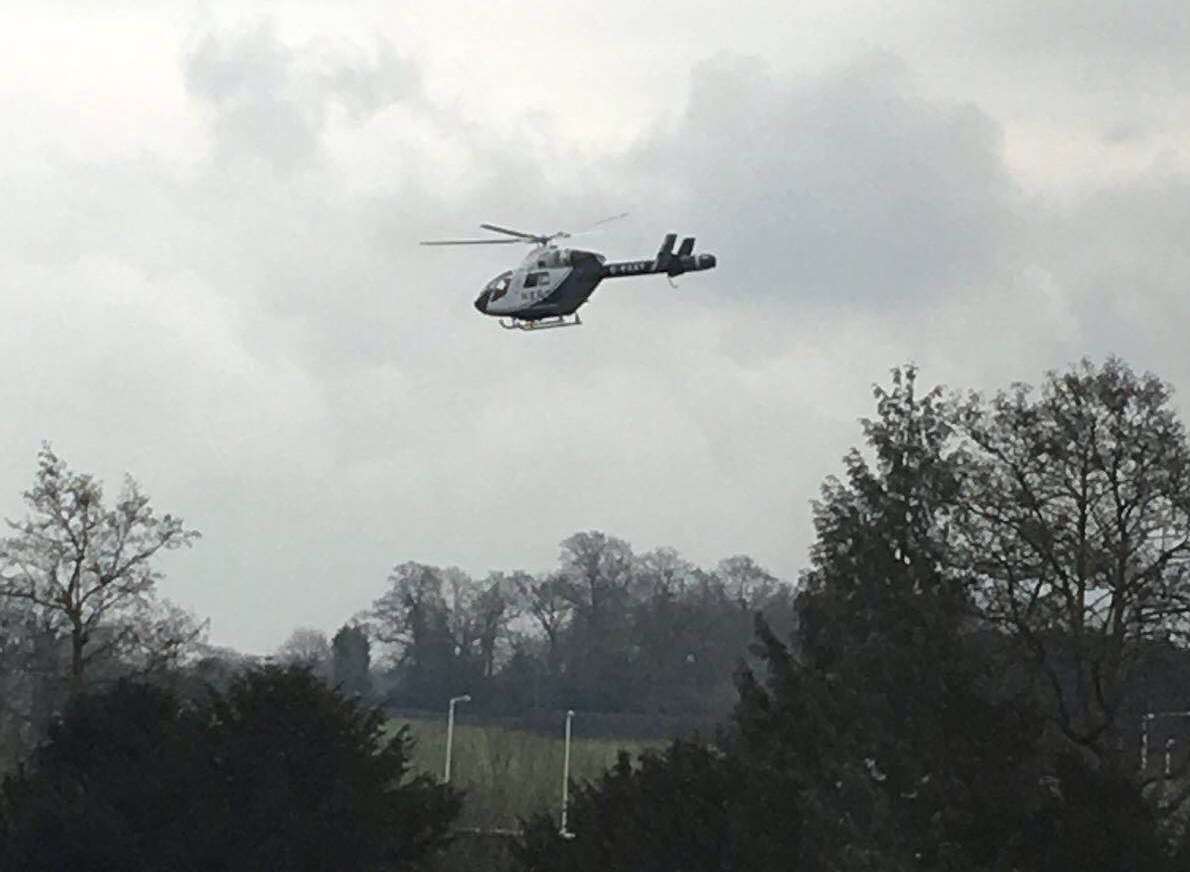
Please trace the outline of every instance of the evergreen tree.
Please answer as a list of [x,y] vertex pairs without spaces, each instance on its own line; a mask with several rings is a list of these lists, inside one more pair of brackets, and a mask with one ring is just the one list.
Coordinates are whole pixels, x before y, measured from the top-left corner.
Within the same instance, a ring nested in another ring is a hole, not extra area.
[[62,718],[50,725],[47,739],[22,769],[4,779],[0,800],[0,868],[45,872],[52,870],[198,870],[194,857],[205,839],[217,839],[215,832],[204,833],[207,815],[201,808],[203,793],[216,782],[203,771],[207,751],[199,714],[185,710],[171,693],[153,686],[122,680],[106,692],[72,697]]
[[1041,800],[1034,763],[1039,726],[1028,704],[988,679],[996,647],[974,632],[964,575],[951,569],[948,522],[955,508],[959,459],[946,451],[950,431],[938,391],[920,395],[913,367],[894,371],[891,390],[876,389],[876,417],[863,423],[871,460],[857,449],[846,455],[846,480],[829,479],[815,508],[817,539],[799,601],[801,616],[799,644],[792,651],[759,622],[759,652],[768,666],[766,682],[744,673],[737,713],[741,753],[757,768],[767,763],[786,788],[803,792],[810,821],[802,862],[822,868],[972,869],[997,863],[1020,824],[1017,816]]
[[107,692],[76,697],[24,770],[5,778],[0,804],[0,868],[38,872],[68,869],[83,872],[120,869],[221,872],[407,869],[446,841],[448,827],[460,809],[460,796],[426,776],[410,776],[410,737],[404,730],[386,738],[383,715],[333,691],[305,669],[271,667],[245,672],[203,704],[184,707],[169,690],[123,681]]
[[221,780],[212,831],[220,833],[215,862],[231,861],[234,870],[345,869],[404,869],[446,839],[447,828],[461,806],[458,796],[426,775],[410,776],[411,739],[406,728],[386,739],[384,715],[330,690],[306,669],[269,669],[246,672],[212,700],[207,731],[218,762],[215,774]]
[[333,682],[340,691],[350,697],[365,699],[370,697],[372,689],[370,670],[370,642],[364,628],[357,626],[344,625],[334,636],[332,642],[332,654]]
[[566,834],[559,831],[558,822],[550,815],[539,815],[528,822],[514,852],[525,872],[603,872],[610,869],[649,872],[722,872],[728,870],[771,872],[793,868],[788,863],[800,834],[795,797],[761,796],[737,759],[701,742],[677,740],[664,750],[643,752],[634,766],[627,752],[596,782],[576,785],[570,802]]

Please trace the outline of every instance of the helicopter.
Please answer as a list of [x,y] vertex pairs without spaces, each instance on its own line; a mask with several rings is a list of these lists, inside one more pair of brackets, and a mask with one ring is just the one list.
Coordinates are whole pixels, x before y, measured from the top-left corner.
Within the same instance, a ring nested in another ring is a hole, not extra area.
[[[529,243],[535,246],[515,269],[503,272],[487,283],[473,304],[483,314],[496,317],[503,328],[529,331],[582,325],[577,309],[585,303],[604,279],[664,273],[671,280],[682,273],[715,268],[717,261],[713,254],[694,254],[695,237],[685,237],[675,253],[676,234],[667,233],[655,258],[611,263],[601,254],[576,248],[559,247],[556,241],[571,238],[571,233],[534,234],[486,223],[480,228],[505,236],[501,238],[422,241],[427,246],[508,244]],[[602,224],[625,216],[620,215],[597,223]]]

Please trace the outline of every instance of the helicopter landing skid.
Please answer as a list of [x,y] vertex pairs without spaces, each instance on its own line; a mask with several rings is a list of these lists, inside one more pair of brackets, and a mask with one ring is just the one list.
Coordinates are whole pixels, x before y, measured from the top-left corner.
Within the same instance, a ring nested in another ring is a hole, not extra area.
[[542,330],[563,327],[581,326],[582,322],[578,314],[574,313],[573,319],[567,319],[565,315],[554,318],[535,320],[526,320],[514,318],[500,319],[499,323],[504,329],[530,331]]

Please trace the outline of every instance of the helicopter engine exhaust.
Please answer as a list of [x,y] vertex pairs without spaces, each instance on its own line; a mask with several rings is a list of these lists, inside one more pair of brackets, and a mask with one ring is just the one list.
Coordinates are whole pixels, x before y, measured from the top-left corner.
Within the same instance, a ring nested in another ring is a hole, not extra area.
[[672,277],[686,272],[706,270],[714,268],[717,262],[715,256],[710,254],[701,254],[697,255],[689,254],[682,256],[676,256],[671,259],[665,272]]

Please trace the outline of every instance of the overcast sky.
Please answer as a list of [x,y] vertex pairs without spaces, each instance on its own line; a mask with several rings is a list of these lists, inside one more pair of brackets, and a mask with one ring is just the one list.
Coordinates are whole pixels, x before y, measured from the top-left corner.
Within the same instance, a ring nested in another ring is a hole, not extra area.
[[[927,384],[989,389],[1112,352],[1171,381],[1190,411],[1190,354],[1186,349],[1190,240],[1190,5],[1183,0],[693,2],[689,0],[570,2],[24,2],[3,2],[0,55],[0,511],[19,518],[41,440],[115,490],[127,472],[166,510],[203,531],[199,545],[163,560],[163,594],[211,621],[211,641],[267,653],[300,624],[332,630],[382,592],[390,566],[409,559],[485,572],[554,567],[561,538],[599,528],[643,550],[669,545],[704,567],[740,552],[795,580],[810,542],[810,501],[852,443],[890,366],[915,360]],[[583,327],[532,335],[506,332],[471,308],[481,286],[524,254],[517,248],[421,249],[418,239],[472,235],[482,221],[549,233],[627,211],[631,217],[583,241],[616,260],[651,256],[666,231],[692,235],[720,260],[715,272],[607,282],[583,311]]]

